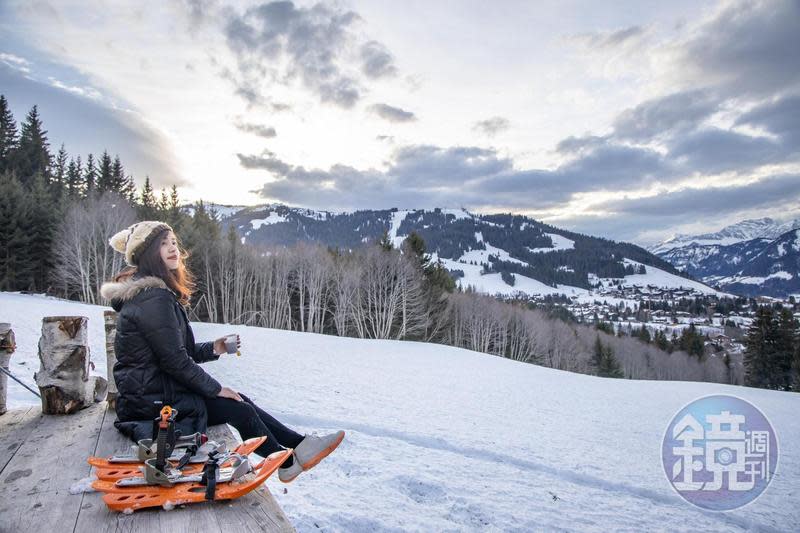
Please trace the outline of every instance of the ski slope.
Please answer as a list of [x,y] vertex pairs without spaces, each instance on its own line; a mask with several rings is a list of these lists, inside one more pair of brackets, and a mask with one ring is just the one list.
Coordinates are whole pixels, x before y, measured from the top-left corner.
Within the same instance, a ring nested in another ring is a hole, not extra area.
[[[288,486],[271,479],[268,485],[299,531],[634,531],[795,531],[800,519],[797,496],[800,485],[800,435],[800,395],[704,383],[613,380],[568,373],[445,346],[411,342],[363,340],[250,327],[194,323],[198,342],[237,332],[242,339],[242,357],[226,356],[204,367],[224,384],[246,393],[275,416],[303,432],[345,429],[348,437],[333,455]],[[748,506],[726,513],[713,513],[693,507],[673,492],[662,471],[660,455],[661,438],[672,416],[687,402],[712,393],[734,394],[753,403],[767,415],[778,434],[781,447],[777,474],[764,494]],[[30,382],[38,364],[36,345],[43,315],[88,315],[91,350],[99,373],[105,373],[101,307],[30,295],[0,293],[0,321],[11,322],[19,344],[10,369]],[[9,381],[11,406],[35,403],[37,398]]]

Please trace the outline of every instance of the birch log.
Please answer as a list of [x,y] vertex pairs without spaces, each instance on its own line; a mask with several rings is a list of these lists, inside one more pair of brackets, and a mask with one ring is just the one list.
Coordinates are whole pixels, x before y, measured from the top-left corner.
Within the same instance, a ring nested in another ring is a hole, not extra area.
[[[0,364],[4,369],[9,370],[9,363],[11,355],[15,349],[15,339],[13,331],[9,323],[0,323]],[[0,372],[0,416],[6,412],[7,390],[7,377],[5,373]]]
[[117,389],[113,374],[113,368],[116,361],[115,347],[114,347],[116,332],[117,313],[114,311],[104,311],[104,315],[107,367],[107,381],[108,385],[107,400],[109,407],[115,409],[115,402],[117,394]]
[[71,414],[97,401],[102,401],[106,396],[107,383],[105,378],[90,375],[90,356],[88,342],[88,319],[84,317],[57,316],[43,318],[42,333],[39,343],[40,368],[34,377],[42,395],[42,412],[46,414]]

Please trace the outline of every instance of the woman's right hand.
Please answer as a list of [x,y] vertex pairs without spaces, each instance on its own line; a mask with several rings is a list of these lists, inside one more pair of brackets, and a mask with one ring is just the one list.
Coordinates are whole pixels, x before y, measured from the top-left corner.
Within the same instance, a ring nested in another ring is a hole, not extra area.
[[227,398],[241,402],[243,401],[242,397],[235,391],[233,389],[223,386],[217,395],[219,397]]

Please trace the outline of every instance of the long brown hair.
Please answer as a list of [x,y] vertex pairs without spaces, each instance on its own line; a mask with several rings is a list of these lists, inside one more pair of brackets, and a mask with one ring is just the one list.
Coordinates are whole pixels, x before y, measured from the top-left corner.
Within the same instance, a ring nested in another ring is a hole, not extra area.
[[170,270],[163,261],[160,254],[161,241],[166,237],[170,230],[166,229],[160,232],[156,238],[152,240],[146,248],[137,254],[137,267],[128,267],[116,275],[114,280],[118,282],[128,279],[137,273],[143,276],[156,276],[163,280],[167,286],[176,294],[180,303],[185,306],[189,304],[191,296],[195,289],[195,277],[185,264],[190,254],[183,247],[177,237],[180,260],[177,270]]

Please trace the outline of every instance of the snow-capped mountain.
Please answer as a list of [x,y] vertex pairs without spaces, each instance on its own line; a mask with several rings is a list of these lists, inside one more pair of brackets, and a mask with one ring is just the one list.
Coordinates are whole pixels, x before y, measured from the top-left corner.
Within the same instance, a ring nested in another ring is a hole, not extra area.
[[759,238],[772,240],[788,231],[800,227],[800,218],[782,223],[778,222],[771,218],[765,218],[745,220],[725,227],[718,232],[695,235],[680,234],[647,248],[653,253],[662,256],[669,251],[694,245],[694,249],[699,246],[710,245],[724,246]]
[[800,227],[800,219],[779,223],[769,218],[744,221],[724,228],[718,232],[694,236],[678,236],[648,249],[681,271],[712,285],[717,285],[727,291],[750,296],[765,295],[780,297],[800,292],[796,263],[792,263],[792,253],[779,255],[778,245],[784,246],[779,250],[791,250],[793,236],[796,229]]
[[[787,296],[793,294],[800,294],[800,230],[790,230],[774,240],[762,245],[761,249],[746,260],[741,262],[739,269],[730,275],[706,276],[706,280],[724,287],[730,291],[751,296],[756,295]],[[755,241],[764,242],[759,239]]]
[[460,209],[406,210],[394,209],[345,212],[320,211],[277,204],[267,204],[242,209],[221,218],[223,227],[234,227],[242,242],[257,246],[290,246],[303,241],[314,242],[341,249],[353,249],[386,237],[398,248],[412,231],[421,236],[434,260],[440,260],[462,287],[472,286],[482,293],[512,295],[519,292],[529,295],[563,294],[581,298],[591,298],[593,289],[603,289],[603,280],[608,281],[607,285],[626,286],[628,278],[636,280],[636,285],[650,285],[675,289],[683,287],[690,291],[714,293],[713,289],[687,278],[668,263],[638,246],[574,233],[554,227],[524,216],[507,214],[479,215]]

